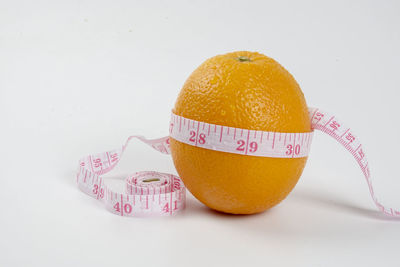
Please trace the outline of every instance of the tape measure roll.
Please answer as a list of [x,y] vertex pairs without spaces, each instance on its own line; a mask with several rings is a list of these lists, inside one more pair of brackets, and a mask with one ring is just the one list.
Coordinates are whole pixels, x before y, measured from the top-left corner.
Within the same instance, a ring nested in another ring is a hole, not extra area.
[[[95,198],[104,201],[106,206],[112,213],[124,216],[130,216],[173,215],[185,208],[185,188],[181,179],[175,175],[156,172],[141,172],[130,175],[126,180],[127,193],[123,194],[112,191],[109,187],[104,184],[104,179],[100,175],[109,172],[117,164],[131,139],[135,138],[151,146],[156,150],[165,154],[170,154],[169,143],[169,136],[152,140],[147,139],[141,136],[130,136],[122,148],[85,157],[80,160],[77,178],[78,185],[81,190]],[[251,156],[287,158],[298,158],[308,156],[312,142],[313,132],[299,133],[286,133],[257,131],[249,129],[243,129],[213,124],[192,120],[172,113],[170,124],[170,137],[180,142],[206,149]],[[312,129],[318,130],[331,136],[351,153],[359,165],[366,179],[372,199],[380,211],[390,216],[400,216],[400,211],[382,205],[378,200],[373,189],[369,167],[364,148],[359,140],[350,128],[346,126],[333,115],[315,108],[310,108],[309,111]]]
[[130,140],[134,138],[138,139],[151,146],[158,151],[167,154],[169,153],[169,137],[152,140],[139,136],[130,136],[123,148],[87,156],[83,158],[79,161],[79,166],[77,176],[77,182],[80,189],[85,193],[103,202],[108,210],[115,214],[123,216],[136,216],[140,217],[147,216],[161,216],[172,215],[184,209],[185,205],[185,197],[186,191],[182,181],[179,177],[171,174],[152,171],[139,172],[129,175],[126,179],[126,193],[120,193],[113,191],[110,187],[106,185],[101,175],[111,171],[118,163]]

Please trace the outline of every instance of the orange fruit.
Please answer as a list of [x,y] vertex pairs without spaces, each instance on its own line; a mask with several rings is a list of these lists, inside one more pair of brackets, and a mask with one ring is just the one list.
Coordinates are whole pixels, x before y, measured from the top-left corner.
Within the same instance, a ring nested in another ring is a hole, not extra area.
[[[176,101],[173,113],[191,119],[219,125],[255,130],[296,133],[297,132],[311,132],[311,127],[305,98],[298,84],[290,73],[274,60],[260,53],[244,51],[239,51],[216,56],[207,60],[196,69],[186,81]],[[223,212],[237,214],[249,214],[261,212],[275,205],[285,198],[297,182],[304,168],[307,158],[272,158],[242,155],[211,150],[185,144],[171,138],[170,143],[171,151],[175,167],[189,191],[199,200],[212,209]]]

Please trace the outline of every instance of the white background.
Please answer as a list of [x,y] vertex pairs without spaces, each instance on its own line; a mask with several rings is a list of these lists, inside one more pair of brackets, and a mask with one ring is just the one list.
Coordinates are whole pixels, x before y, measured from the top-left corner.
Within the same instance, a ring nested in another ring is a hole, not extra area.
[[[303,89],[308,105],[320,107],[334,113],[357,132],[366,147],[377,195],[383,203],[400,208],[398,163],[400,147],[399,133],[400,5],[398,1],[272,1],[146,1],[2,1],[0,5],[0,242],[0,266],[316,266],[393,266],[399,264],[398,243],[400,236],[400,221],[387,218],[376,210],[361,172],[349,154],[329,137],[316,133],[308,164],[296,188],[280,205],[262,214],[251,216],[230,216],[211,211],[191,196],[187,200],[187,210],[179,216],[160,219],[123,218],[107,212],[102,205],[79,191],[74,183],[77,160],[88,153],[105,151],[120,146],[130,134],[143,134],[150,138],[165,136],[168,131],[169,114],[178,93],[188,75],[205,59],[214,55],[237,50],[258,51],[276,59],[292,73]],[[133,171],[154,170],[176,173],[170,157],[160,154],[140,143],[133,142],[117,171],[126,174]]]

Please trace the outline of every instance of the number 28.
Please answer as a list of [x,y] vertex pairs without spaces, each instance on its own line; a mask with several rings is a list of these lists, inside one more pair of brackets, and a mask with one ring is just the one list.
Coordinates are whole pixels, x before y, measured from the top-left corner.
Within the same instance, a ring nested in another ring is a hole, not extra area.
[[[205,144],[205,139],[206,137],[204,133],[200,133],[202,134],[199,134],[198,139],[197,138],[198,143],[203,144]],[[189,141],[194,142],[196,142],[196,132],[192,130],[191,132],[190,130],[190,137]]]

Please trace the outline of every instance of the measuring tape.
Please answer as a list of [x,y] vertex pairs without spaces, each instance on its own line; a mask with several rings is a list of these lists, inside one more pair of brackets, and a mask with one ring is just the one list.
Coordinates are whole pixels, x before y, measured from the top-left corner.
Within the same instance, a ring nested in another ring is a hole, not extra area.
[[174,139],[183,143],[208,149],[224,152],[263,157],[292,158],[307,157],[310,149],[313,132],[299,133],[289,133],[269,132],[252,130],[223,126],[196,121],[172,114],[170,126],[170,136]]
[[[89,195],[104,202],[107,209],[113,213],[123,216],[150,216],[155,215],[159,216],[174,215],[185,208],[185,188],[181,179],[175,175],[151,171],[135,173],[126,178],[126,193],[119,193],[112,190],[104,183],[102,175],[112,170],[118,163],[130,140],[137,139],[149,145],[161,153],[170,154],[169,139],[170,137],[180,142],[197,147],[229,153],[240,154],[246,156],[253,156],[283,158],[298,158],[308,156],[314,132],[296,133],[285,133],[260,131],[223,126],[192,120],[172,113],[170,124],[170,136],[157,139],[150,140],[140,136],[131,136],[121,148],[106,152],[87,156],[80,160],[77,176],[77,182],[80,189]],[[350,128],[346,126],[333,115],[315,108],[309,108],[309,112],[312,130],[319,130],[331,136],[351,153],[359,165],[366,179],[372,199],[380,211],[389,216],[400,216],[400,211],[382,205],[378,200],[373,189],[369,167],[363,146]]]

